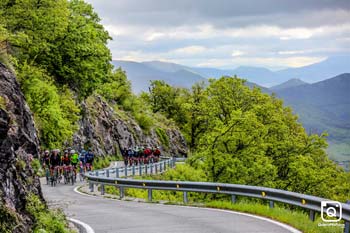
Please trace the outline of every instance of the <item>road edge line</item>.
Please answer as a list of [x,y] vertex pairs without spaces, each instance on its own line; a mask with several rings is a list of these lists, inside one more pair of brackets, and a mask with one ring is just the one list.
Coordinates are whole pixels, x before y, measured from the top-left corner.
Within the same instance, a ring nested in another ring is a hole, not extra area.
[[67,218],[68,220],[69,221],[73,223],[79,230],[80,233],[95,233],[95,231],[87,224],[79,220],[72,218]]

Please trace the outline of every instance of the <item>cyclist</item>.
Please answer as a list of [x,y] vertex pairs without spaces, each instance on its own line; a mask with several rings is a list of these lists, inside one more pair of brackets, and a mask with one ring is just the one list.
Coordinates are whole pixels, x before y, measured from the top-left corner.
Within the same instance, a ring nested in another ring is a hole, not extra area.
[[77,154],[75,150],[71,150],[70,153],[71,154],[70,161],[73,168],[75,177],[76,177],[77,173],[76,175],[76,171],[77,165],[79,161],[79,157],[78,152]]
[[[58,176],[59,168],[61,165],[61,159],[59,155],[59,150],[57,149],[53,149],[50,158],[50,174],[52,178],[59,178],[57,177],[52,177],[55,176],[53,175]],[[58,172],[54,174],[54,171],[56,171]]]
[[158,162],[161,154],[159,147],[156,147],[156,148],[153,153],[154,157],[155,155],[156,162]]
[[50,157],[49,150],[45,150],[43,155],[41,161],[43,168],[46,168],[46,166],[49,167],[50,163]]
[[137,155],[138,153],[139,162],[140,164],[144,164],[144,149],[141,145],[138,149]]
[[130,166],[131,165],[135,164],[134,163],[133,159],[134,155],[134,150],[130,147],[127,151],[128,158]]
[[69,171],[70,173],[71,166],[71,162],[69,154],[67,150],[66,151],[65,149],[64,154],[61,159],[62,167],[62,173],[64,177],[65,181],[65,183],[68,183],[69,182],[68,177]]
[[125,167],[129,166],[128,165],[128,151],[125,147],[122,151],[122,155],[124,162]]
[[81,165],[85,166],[85,157],[87,152],[83,149],[83,151],[82,149],[79,155],[79,161],[83,164]]
[[144,159],[145,161],[143,162],[148,163],[151,159],[152,152],[150,147],[146,147],[148,148],[144,149],[143,153],[144,155]]
[[91,149],[90,148],[86,154],[85,159],[87,167],[87,170],[93,170],[93,164],[94,158],[94,154],[93,154]]

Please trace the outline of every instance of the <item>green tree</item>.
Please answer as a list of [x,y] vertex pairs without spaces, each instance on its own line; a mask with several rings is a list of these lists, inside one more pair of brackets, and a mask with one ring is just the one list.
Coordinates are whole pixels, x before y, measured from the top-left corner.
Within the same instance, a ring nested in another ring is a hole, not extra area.
[[50,77],[43,70],[24,64],[19,72],[18,78],[20,79],[22,89],[25,94],[27,102],[34,113],[34,118],[38,128],[41,141],[41,143],[44,147],[51,148],[59,148],[63,143],[72,139],[73,134],[77,129],[77,125],[76,123],[79,118],[79,108],[77,107],[73,98],[73,94],[67,88],[63,87],[59,90],[54,84]]
[[224,77],[218,80],[210,80],[210,84],[206,90],[205,99],[202,105],[204,115],[200,115],[200,119],[207,123],[205,132],[199,136],[199,143],[191,162],[194,167],[200,168],[207,172],[208,179],[212,181],[266,186],[273,187],[330,198],[335,197],[345,199],[348,194],[339,190],[344,190],[343,183],[338,181],[347,179],[344,172],[328,159],[324,151],[327,146],[324,135],[307,135],[304,129],[290,109],[283,106],[282,102],[275,97],[264,94],[257,88],[251,89],[244,85],[244,81],[237,78]]
[[131,84],[129,80],[127,78],[125,72],[121,70],[121,68],[116,69],[111,75],[110,81],[100,85],[96,92],[100,95],[104,97],[109,101],[113,102],[117,104],[122,105],[124,101],[132,96],[131,88]]

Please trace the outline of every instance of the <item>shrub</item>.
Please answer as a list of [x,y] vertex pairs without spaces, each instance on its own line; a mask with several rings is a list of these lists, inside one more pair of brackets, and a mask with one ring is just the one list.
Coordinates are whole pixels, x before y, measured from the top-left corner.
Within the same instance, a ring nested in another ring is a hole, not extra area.
[[29,194],[27,198],[26,209],[34,218],[35,220],[33,229],[34,233],[44,232],[67,233],[71,233],[75,231],[68,229],[68,223],[62,211],[57,209],[53,210],[48,210],[47,208],[37,196],[33,194]]

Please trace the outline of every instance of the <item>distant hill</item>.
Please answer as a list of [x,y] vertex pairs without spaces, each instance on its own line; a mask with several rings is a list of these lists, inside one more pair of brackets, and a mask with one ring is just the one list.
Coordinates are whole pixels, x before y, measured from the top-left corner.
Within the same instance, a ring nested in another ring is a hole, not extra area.
[[283,70],[276,72],[279,78],[286,80],[293,78],[297,78],[310,83],[321,81],[326,79],[330,77],[333,77],[339,74],[344,73],[350,73],[350,56],[337,56],[335,57],[331,57],[321,62],[314,64],[302,67],[296,68],[291,68]]
[[170,63],[156,62],[148,62],[140,63],[140,62],[122,61],[116,60],[112,62],[115,67],[122,67],[122,69],[126,71],[128,78],[132,84],[132,88],[135,93],[139,93],[142,91],[147,91],[151,80],[163,80],[168,83],[175,86],[190,88],[193,84],[197,82],[206,81],[207,79],[192,71],[188,69],[184,66],[179,65]]
[[281,84],[274,86],[270,88],[269,89],[273,91],[278,91],[288,88],[297,87],[303,85],[305,85],[309,84],[299,79],[293,78],[295,79],[291,79]]
[[277,96],[283,99],[286,105],[291,106],[296,114],[299,115],[301,121],[309,133],[320,133],[326,130],[329,134],[329,141],[330,145],[329,152],[332,157],[338,159],[350,159],[350,73],[345,73],[329,79],[312,84],[302,85],[274,90]]

